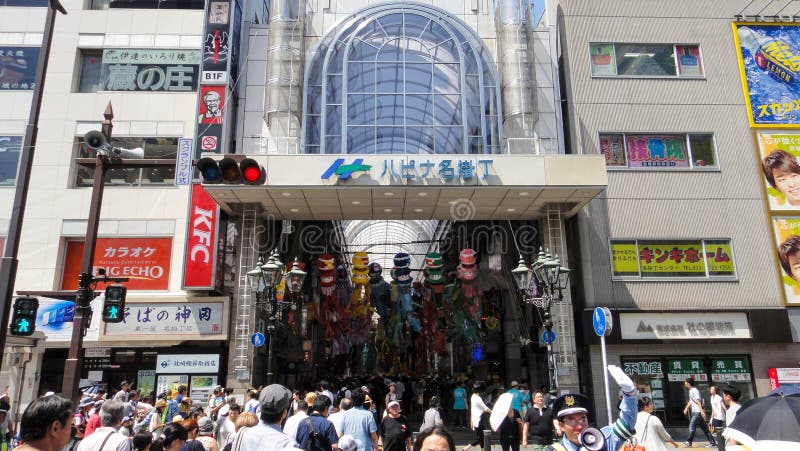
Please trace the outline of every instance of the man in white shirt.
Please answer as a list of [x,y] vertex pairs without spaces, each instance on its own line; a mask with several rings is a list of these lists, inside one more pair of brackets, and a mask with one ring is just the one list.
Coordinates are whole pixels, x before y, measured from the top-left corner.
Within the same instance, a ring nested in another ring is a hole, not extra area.
[[741,396],[741,392],[736,387],[729,385],[722,388],[723,399],[727,406],[725,417],[726,426],[730,426],[734,420],[737,413],[741,406],[739,400]]
[[352,400],[349,398],[343,398],[339,404],[339,409],[337,412],[329,414],[327,417],[328,420],[332,422],[336,431],[338,436],[341,437],[343,433],[342,428],[342,418],[345,412],[351,408],[352,408]]
[[305,400],[297,401],[297,408],[292,416],[287,419],[283,427],[283,432],[291,438],[297,440],[297,432],[299,423],[307,418],[308,418],[308,404]]
[[710,401],[712,409],[712,417],[711,421],[712,425],[715,429],[724,427],[725,425],[726,408],[722,398],[719,394],[719,389],[715,386],[710,386]]
[[120,433],[118,431],[123,419],[125,406],[123,402],[115,399],[104,402],[99,413],[100,417],[101,427],[88,437],[83,439],[77,447],[77,451],[130,451],[130,442],[127,437]]
[[261,420],[259,424],[243,432],[239,451],[278,451],[286,448],[299,446],[295,440],[282,432],[280,426],[281,422],[285,419],[291,403],[292,395],[291,391],[279,384],[272,384],[262,390],[259,398],[261,405]]
[[692,444],[697,426],[703,431],[709,443],[709,447],[717,447],[716,442],[713,436],[712,436],[706,423],[706,415],[702,405],[702,398],[699,389],[696,388],[694,379],[690,377],[685,379],[684,386],[688,391],[689,399],[684,409],[684,415],[689,415],[691,412],[689,430],[689,436],[684,444],[688,447],[692,447]]

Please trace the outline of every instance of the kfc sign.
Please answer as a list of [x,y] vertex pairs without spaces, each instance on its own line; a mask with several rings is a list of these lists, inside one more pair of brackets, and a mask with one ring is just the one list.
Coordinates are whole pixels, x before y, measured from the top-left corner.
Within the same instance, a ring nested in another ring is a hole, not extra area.
[[[103,268],[109,277],[126,277],[130,279],[125,284],[128,290],[168,290],[172,243],[172,238],[97,238],[93,266],[93,273],[97,274],[97,268]],[[61,286],[62,290],[77,290],[78,275],[81,271],[81,265],[84,241],[68,241],[67,246]]]
[[193,184],[187,231],[183,285],[183,289],[199,289],[206,290],[215,288],[215,273],[217,233],[219,218],[219,209],[216,203],[199,184]]

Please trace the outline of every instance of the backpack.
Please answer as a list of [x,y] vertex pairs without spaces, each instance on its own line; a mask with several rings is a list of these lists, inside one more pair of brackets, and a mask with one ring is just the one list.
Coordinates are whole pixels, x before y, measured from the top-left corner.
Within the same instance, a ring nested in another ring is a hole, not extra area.
[[309,445],[307,451],[331,451],[332,447],[327,437],[322,434],[318,433],[313,426],[310,418],[306,418],[306,423],[309,429]]

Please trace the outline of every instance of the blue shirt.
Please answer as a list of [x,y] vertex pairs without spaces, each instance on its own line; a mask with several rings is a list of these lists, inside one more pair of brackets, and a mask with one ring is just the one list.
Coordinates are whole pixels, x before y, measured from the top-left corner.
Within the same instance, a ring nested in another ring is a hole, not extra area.
[[310,450],[310,441],[311,433],[306,420],[310,420],[313,427],[316,433],[327,438],[330,445],[337,444],[338,440],[338,436],[333,423],[318,413],[313,413],[308,417],[300,421],[297,428],[297,441],[302,449],[306,450]]
[[377,426],[373,414],[369,411],[362,408],[351,408],[344,413],[341,419],[342,435],[347,434],[352,435],[356,441],[358,451],[373,451],[373,442],[370,434],[377,432]]
[[[615,426],[623,420],[627,425],[632,432],[636,423],[638,391],[636,391],[631,395],[625,395],[620,405],[620,418],[615,422]],[[616,451],[628,440],[621,437],[615,433],[615,428],[611,426],[606,426],[601,429],[606,441],[606,450],[611,451]],[[577,451],[581,448],[569,440],[565,433],[558,442],[568,451]]]
[[454,399],[453,408],[455,410],[466,410],[467,408],[466,400],[467,396],[466,390],[462,387],[458,387],[453,390],[453,395]]
[[511,406],[512,409],[521,412],[522,410],[522,404],[524,401],[524,395],[522,391],[513,388],[509,390],[508,389],[508,393],[513,395]]

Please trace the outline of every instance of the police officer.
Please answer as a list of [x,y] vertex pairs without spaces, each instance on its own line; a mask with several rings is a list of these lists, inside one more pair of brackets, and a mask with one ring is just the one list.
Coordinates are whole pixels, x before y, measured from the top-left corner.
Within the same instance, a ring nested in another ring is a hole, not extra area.
[[[588,415],[590,404],[588,397],[578,394],[565,394],[554,400],[553,411],[557,419],[556,426],[562,436],[559,441],[547,447],[545,451],[576,451],[581,449],[580,435],[588,426]],[[636,421],[637,409],[638,389],[631,379],[618,366],[608,365],[608,371],[622,389],[624,396],[620,406],[621,415],[612,426],[602,427],[601,432],[605,439],[605,451],[616,451],[635,433],[634,426]]]

